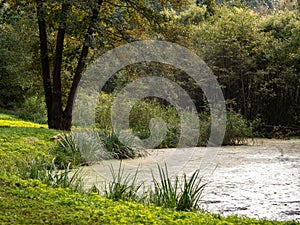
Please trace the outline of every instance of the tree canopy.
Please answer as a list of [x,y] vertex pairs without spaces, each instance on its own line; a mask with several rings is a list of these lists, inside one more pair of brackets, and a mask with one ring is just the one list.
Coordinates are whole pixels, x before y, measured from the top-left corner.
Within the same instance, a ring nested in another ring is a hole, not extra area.
[[[261,4],[254,4],[250,1],[221,3],[213,1],[176,1],[142,0],[136,1],[100,0],[96,1],[88,0],[51,0],[21,1],[1,0],[0,5],[0,44],[0,72],[0,108],[20,107],[29,96],[45,96],[49,127],[64,130],[70,130],[72,123],[72,110],[77,87],[86,66],[104,52],[122,44],[138,40],[153,39],[160,39],[178,43],[189,48],[203,58],[213,71],[222,85],[228,108],[240,113],[250,121],[258,118],[267,126],[299,127],[300,123],[299,95],[300,79],[300,28],[299,9],[296,2],[289,2],[272,3],[272,7]],[[125,83],[138,77],[143,73],[151,74],[153,70],[175,81],[185,88],[193,98],[198,110],[202,110],[206,100],[200,89],[195,87],[194,82],[183,73],[166,65],[144,64],[146,65],[134,65],[125,69],[106,84],[105,90],[110,93],[122,87]]]

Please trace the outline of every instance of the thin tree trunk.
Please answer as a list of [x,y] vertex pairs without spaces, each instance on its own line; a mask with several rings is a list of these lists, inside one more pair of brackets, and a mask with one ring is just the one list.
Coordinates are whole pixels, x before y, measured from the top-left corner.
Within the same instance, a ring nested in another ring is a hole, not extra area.
[[42,0],[36,0],[37,8],[37,15],[39,30],[40,45],[40,49],[42,68],[43,85],[45,94],[46,105],[47,109],[48,123],[49,126],[49,122],[52,118],[52,111],[51,113],[52,105],[52,87],[51,83],[50,70],[48,54],[47,39],[46,25],[44,4]]
[[64,115],[63,117],[62,95],[61,75],[62,63],[62,59],[64,46],[64,42],[66,30],[66,26],[67,14],[70,6],[69,3],[62,3],[62,6],[59,26],[56,43],[55,57],[54,60],[52,77],[53,81],[53,85],[52,104],[51,111],[52,115],[49,121],[48,120],[49,128],[53,128],[63,130],[65,130],[65,127],[63,125]]
[[80,57],[77,66],[73,80],[71,88],[69,93],[66,107],[64,113],[64,126],[66,130],[67,130],[71,129],[72,117],[72,111],[74,106],[74,102],[76,94],[77,89],[82,76],[82,73],[85,68],[86,64],[86,59],[89,51],[90,43],[90,38],[94,32],[94,28],[96,24],[100,11],[101,5],[103,4],[103,0],[98,0],[98,2],[97,3],[93,9],[91,20],[88,30],[86,33]]

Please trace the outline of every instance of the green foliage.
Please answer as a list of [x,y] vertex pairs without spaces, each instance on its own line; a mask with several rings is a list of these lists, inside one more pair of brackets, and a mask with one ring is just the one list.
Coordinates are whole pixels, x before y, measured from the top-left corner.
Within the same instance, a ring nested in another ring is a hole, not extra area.
[[125,175],[124,172],[124,167],[122,167],[122,161],[120,161],[120,164],[117,173],[115,173],[114,169],[111,165],[110,170],[112,177],[112,181],[108,183],[105,184],[104,195],[106,197],[110,199],[112,199],[116,201],[122,200],[139,202],[143,201],[143,198],[139,193],[141,190],[143,183],[138,184],[137,182],[138,168],[136,171],[134,175],[132,176],[129,174]]
[[211,16],[215,14],[216,12],[216,8],[217,6],[215,0],[204,0],[203,3],[205,6],[206,4],[207,12],[207,16]]
[[58,143],[54,149],[54,155],[56,155],[56,165],[63,168],[64,167],[71,163],[72,166],[87,165],[97,161],[105,160],[110,159],[122,159],[133,158],[138,157],[143,155],[138,149],[133,149],[122,143],[114,132],[108,129],[102,130],[79,130],[77,131],[75,130],[69,133],[63,133],[58,136]]
[[101,197],[97,194],[85,194],[77,193],[67,188],[53,188],[46,185],[37,180],[23,180],[14,177],[0,176],[0,183],[1,209],[3,213],[0,214],[0,223],[3,224],[67,224],[213,224],[229,224],[248,225],[252,224],[271,225],[294,225],[300,223],[294,222],[280,222],[250,219],[245,217],[241,218],[236,216],[224,217],[207,213],[185,212],[178,212],[148,205],[147,206],[131,202],[121,201],[115,201]]
[[299,122],[299,89],[300,85],[299,66],[299,33],[300,35],[299,24],[300,19],[298,11],[290,11],[276,12],[263,16],[248,9],[235,7],[222,6],[217,9],[216,15],[205,21],[200,26],[190,25],[189,29],[193,29],[191,34],[193,42],[191,44],[197,52],[212,69],[223,89],[223,92],[228,103],[228,107],[234,109],[234,111],[239,112],[248,120],[254,120],[259,116],[266,125],[298,126]]
[[[150,132],[149,125],[152,118],[159,117],[168,123],[168,131],[164,140],[160,145],[160,147],[171,147],[176,145],[178,141],[178,123],[179,119],[175,109],[169,106],[162,106],[159,102],[155,101],[140,101],[135,104],[132,109],[130,113],[129,124],[133,133],[142,139],[148,138],[150,136]],[[103,96],[111,96],[105,98],[110,100],[108,102],[101,101],[102,105],[98,107],[101,109],[97,111],[97,121],[99,127],[111,126],[111,123],[104,122],[106,121],[110,122],[111,106],[113,98],[111,97],[114,95],[101,94],[101,99],[103,99]],[[104,124],[102,125],[102,121]]]
[[[138,137],[142,139],[150,137],[150,131],[149,127],[151,123],[151,119],[156,118],[160,118],[164,120],[167,124],[167,128],[168,130],[164,139],[158,147],[159,148],[165,147],[163,148],[173,147],[177,144],[179,139],[180,129],[179,125],[180,119],[177,113],[175,108],[170,105],[166,106],[159,102],[155,100],[151,101],[141,101],[134,105],[130,114],[130,123],[132,130]],[[157,134],[151,134],[154,135],[159,135]]]
[[97,128],[102,129],[106,129],[110,127],[111,127],[112,122],[111,121],[111,104],[112,104],[114,100],[114,96],[110,94],[107,94],[102,92],[99,94],[98,103],[95,112],[95,121],[97,125]]
[[6,1],[0,4],[0,60],[0,108],[14,108],[22,105],[27,96],[29,96],[36,91],[38,82],[35,79],[36,69],[33,65],[33,47],[36,43],[34,38],[36,25],[32,23],[30,18],[32,14],[28,13],[32,9],[29,4],[25,4],[21,7],[14,7],[15,3],[10,1]]
[[10,114],[6,114],[0,113],[0,126],[3,127],[23,127],[42,128],[46,128],[47,126],[43,124],[39,124],[32,122],[25,121],[19,118],[20,117],[18,112],[13,112],[13,115],[10,110],[9,113]]
[[54,143],[50,141],[50,138],[58,133],[56,131],[43,128],[37,128],[41,125],[28,122],[18,120],[14,120],[15,117],[11,116],[4,116],[0,113],[0,170],[9,171],[14,174],[17,174],[23,170],[25,165],[33,160],[37,157],[41,157],[51,161],[52,156],[49,154],[49,150],[54,146]]
[[18,110],[18,114],[21,119],[31,121],[35,123],[39,123],[46,124],[47,122],[47,117],[46,106],[44,100],[37,96],[33,96],[25,99],[24,103],[22,105]]
[[[252,219],[244,217],[240,218],[236,216],[224,217],[207,213],[197,212],[179,212],[154,206],[150,204],[144,205],[126,201],[121,199],[137,200],[147,203],[147,199],[140,199],[137,193],[140,189],[136,179],[137,173],[133,177],[123,174],[121,166],[114,178],[115,183],[108,186],[114,200],[117,196],[118,201],[104,198],[93,192],[83,193],[77,179],[81,176],[80,171],[73,171],[68,167],[61,171],[56,168],[52,160],[55,155],[48,155],[55,144],[49,139],[58,133],[56,131],[47,129],[35,128],[31,122],[28,127],[0,127],[0,206],[1,210],[0,219],[0,224],[125,224],[238,224],[287,225],[300,224],[295,222],[280,222]],[[198,185],[199,172],[196,171],[190,179],[184,176],[180,205],[185,209],[193,200],[197,200],[197,194],[202,187]],[[16,125],[20,123],[15,117],[10,115],[0,114],[0,119],[4,121],[10,121]],[[165,179],[170,180],[166,172],[164,173]],[[122,187],[122,183],[128,184]]]
[[[116,159],[125,159],[138,157],[142,155],[138,149],[134,149],[128,146],[127,143],[123,143],[119,140],[118,136],[115,132],[108,129],[104,130],[100,130],[100,137],[104,147],[105,151],[111,156]],[[130,144],[129,142],[133,141],[132,140],[128,140],[128,144]]]
[[[159,117],[163,119],[167,124],[168,131],[164,140],[159,147],[174,147],[178,143],[179,133],[179,118],[175,108],[169,105],[167,106],[162,105],[158,100],[146,100],[137,102],[133,107],[130,113],[129,124],[133,133],[142,139],[148,138],[150,136],[150,132],[149,125],[152,118]],[[100,98],[99,104],[96,111],[96,119],[97,127],[106,130],[106,140],[108,140],[107,149],[111,149],[111,144],[115,143],[119,145],[117,140],[117,136],[112,132],[107,132],[107,130],[111,130],[111,105],[113,101],[113,95],[109,94],[101,93]]]
[[77,169],[72,171],[70,168],[70,162],[63,170],[59,170],[55,165],[54,158],[51,163],[43,158],[36,158],[30,162],[25,166],[23,165],[22,171],[20,171],[20,177],[23,179],[34,179],[39,180],[43,183],[53,187],[69,188],[75,191],[82,191],[82,169]]
[[124,200],[144,203],[145,204],[152,204],[166,208],[181,211],[191,211],[199,208],[199,204],[203,190],[206,184],[202,182],[199,170],[196,170],[189,178],[184,173],[181,180],[177,175],[174,181],[172,181],[168,174],[167,166],[165,164],[165,168],[161,168],[158,164],[159,176],[160,176],[158,181],[152,174],[152,181],[154,185],[154,189],[145,190],[143,182],[138,182],[137,179],[139,172],[138,168],[133,175],[128,174],[124,174],[124,168],[121,161],[117,172],[115,172],[113,167],[110,168],[112,179],[112,181],[105,185],[104,192],[104,196],[117,201]]
[[182,24],[183,25],[187,26],[192,25],[197,25],[205,21],[206,9],[205,7],[201,7],[194,5],[190,5],[187,9],[183,11],[179,14],[173,11],[167,10],[166,10],[163,12],[166,17],[172,20],[172,23],[174,23],[178,26]]
[[[163,141],[159,144],[158,148],[165,148],[176,147],[178,143],[180,135],[180,118],[177,113],[175,108],[169,105],[165,106],[156,100],[152,101],[146,100],[137,103],[133,106],[130,115],[129,122],[132,132],[140,138],[143,139],[148,138],[150,134],[149,124],[151,124],[151,119],[158,117],[162,118],[167,124],[168,131]],[[243,116],[231,110],[228,114],[226,132],[223,144],[241,144],[245,143],[246,139],[253,136],[250,125]],[[113,100],[113,95],[106,94],[102,93],[100,96],[101,101],[101,106],[98,106],[96,120],[98,124],[97,126],[101,128],[106,127],[106,131],[112,128],[106,126],[111,126],[111,122],[110,118],[111,112],[110,108]],[[209,113],[205,111],[199,114],[200,129],[199,134],[198,146],[206,146],[210,135],[210,117]],[[113,132],[109,132],[104,136],[107,136],[103,139],[109,142],[104,141],[106,148],[109,152],[113,152],[109,149],[114,149],[114,152],[118,152],[118,148],[126,148],[119,141],[117,137]],[[188,118],[188,114],[184,115]],[[129,149],[126,150],[130,152]]]
[[248,123],[243,117],[242,115],[241,115],[231,111],[227,113],[227,123],[225,135],[223,142],[224,145],[235,145],[244,144],[246,143],[248,138],[252,138],[253,136],[252,130],[250,125]]
[[200,173],[200,170],[197,170],[188,178],[186,174],[183,175],[183,186],[181,190],[181,194],[178,203],[177,210],[182,211],[187,211],[193,209],[199,209],[199,205],[202,195],[204,188],[207,184],[208,183],[203,183],[201,177],[199,177]]
[[54,149],[54,153],[56,156],[56,161],[55,159],[56,164],[60,167],[65,167],[65,166],[70,164],[76,166],[77,166],[87,162],[86,161],[82,156],[82,152],[81,154],[80,149],[78,146],[78,141],[74,138],[79,137],[74,135],[74,133],[70,133],[70,134],[65,133],[58,136],[58,143],[56,147]]
[[193,173],[191,177],[188,178],[186,174],[183,175],[183,184],[177,175],[173,182],[168,174],[167,166],[165,164],[165,168],[158,167],[160,179],[158,182],[153,175],[154,190],[150,192],[150,197],[149,201],[155,205],[164,207],[181,211],[188,211],[200,208],[199,207],[199,202],[201,198],[202,192],[206,184],[207,183],[202,183],[199,170],[197,170]]

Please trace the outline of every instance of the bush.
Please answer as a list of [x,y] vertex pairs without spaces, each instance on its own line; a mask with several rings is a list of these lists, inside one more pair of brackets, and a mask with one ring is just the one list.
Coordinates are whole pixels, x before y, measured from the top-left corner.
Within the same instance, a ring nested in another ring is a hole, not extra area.
[[66,133],[59,135],[58,145],[54,149],[54,155],[56,155],[56,165],[63,169],[66,166],[71,163],[72,166],[84,165],[88,165],[98,161],[110,159],[125,159],[139,157],[145,155],[137,149],[131,148],[121,142],[118,137],[113,131],[107,129],[105,130],[91,130],[73,131],[70,133]]
[[98,132],[91,130],[87,131],[74,131],[70,133],[66,133],[59,135],[59,140],[54,152],[56,156],[56,164],[63,167],[71,163],[71,165],[83,165],[90,164],[93,162],[112,158],[112,156],[109,152],[105,150],[105,145],[104,147],[103,139],[99,136]]
[[133,131],[138,137],[142,139],[149,138],[151,134],[149,127],[151,123],[151,119],[156,118],[161,118],[167,125],[167,131],[165,137],[161,143],[156,148],[167,148],[176,147],[179,140],[180,130],[180,119],[174,107],[170,105],[166,106],[154,99],[152,100],[147,100],[141,101],[134,105],[130,114],[130,125]]
[[243,116],[237,113],[231,111],[227,113],[227,122],[225,136],[223,142],[224,145],[234,145],[245,144],[248,138],[252,138],[253,136],[252,130],[250,125],[248,123],[243,117]]
[[59,134],[59,138],[57,146],[54,149],[54,153],[56,156],[56,164],[61,168],[71,163],[73,165],[79,165],[85,162],[85,161],[81,155],[80,149],[78,148],[76,143],[75,142],[73,133],[69,134],[65,133],[60,135]]
[[205,112],[199,114],[200,128],[198,144],[198,146],[205,146],[207,145],[210,134],[210,117],[209,113]]
[[184,173],[181,180],[177,175],[173,182],[168,173],[166,164],[164,169],[158,166],[159,174],[159,180],[156,179],[152,173],[153,188],[149,188],[147,192],[143,182],[138,182],[138,176],[139,170],[137,169],[134,175],[124,174],[124,168],[121,160],[117,173],[115,172],[113,167],[110,168],[112,179],[112,181],[105,185],[104,192],[104,196],[117,201],[122,200],[128,200],[148,204],[152,204],[179,211],[188,211],[198,209],[203,190],[207,183],[202,183],[199,170],[196,170],[189,178]]
[[[152,118],[159,117],[163,119],[167,123],[168,131],[166,135],[164,140],[160,143],[159,148],[166,147],[175,147],[178,142],[179,135],[180,133],[179,128],[179,124],[180,120],[176,111],[174,107],[170,106],[165,106],[161,104],[158,100],[152,99],[153,100],[146,99],[148,100],[139,101],[133,106],[130,115],[129,122],[131,130],[135,135],[141,139],[145,139],[150,137],[150,132],[149,125]],[[99,99],[99,105],[96,110],[96,119],[97,127],[104,130],[112,130],[111,124],[111,105],[113,101],[113,95],[101,93]]]
[[[161,105],[158,100],[144,100],[136,103],[131,109],[129,121],[131,131],[142,140],[150,137],[151,133],[149,127],[151,123],[151,119],[159,117],[163,119],[167,124],[167,132],[165,137],[161,143],[156,148],[167,148],[176,147],[178,143],[181,131],[180,124],[180,118],[174,107]],[[233,111],[229,111],[227,114],[227,126],[223,144],[227,145],[244,144],[248,138],[253,136],[250,126],[246,120],[239,114]],[[98,127],[111,130],[110,106],[113,99],[111,95],[101,93],[100,98],[103,105],[97,110],[97,119]],[[199,120],[200,126],[198,146],[206,146],[210,135],[210,114],[205,111],[199,114]],[[118,143],[117,136],[112,132],[104,134],[106,136],[105,140],[109,140],[109,143],[116,143],[116,146],[126,147]],[[110,144],[107,144],[108,149],[111,148]],[[188,146],[189,140],[186,140]]]
[[24,103],[22,104],[21,108],[19,108],[17,113],[21,119],[28,120],[37,123],[46,124],[47,122],[47,118],[46,105],[43,99],[37,96],[31,96],[33,97],[26,98]]

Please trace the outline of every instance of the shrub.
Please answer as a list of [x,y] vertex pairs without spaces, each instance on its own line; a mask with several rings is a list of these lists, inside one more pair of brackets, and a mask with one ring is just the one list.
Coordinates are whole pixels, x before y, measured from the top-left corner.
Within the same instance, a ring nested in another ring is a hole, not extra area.
[[[167,148],[176,147],[179,141],[180,134],[181,130],[180,125],[180,118],[175,108],[169,105],[167,106],[160,104],[159,100],[155,99],[138,101],[131,109],[129,121],[131,131],[142,140],[150,137],[151,133],[149,127],[151,123],[151,119],[159,117],[160,118],[167,123],[167,132],[164,139],[156,148]],[[239,114],[233,111],[229,111],[227,114],[227,125],[223,144],[226,145],[244,144],[248,138],[253,136],[250,126],[246,120]],[[112,96],[105,94],[101,94],[101,102],[106,105],[101,106],[102,111],[100,111],[100,106],[97,112],[98,127],[111,130],[110,105],[113,99]],[[210,135],[210,114],[205,111],[200,113],[199,114],[199,122],[200,128],[199,135],[198,146],[206,146]],[[117,136],[112,132],[104,133],[105,140],[107,140],[111,143],[117,143],[118,146],[126,147],[118,143]],[[190,140],[186,140],[187,146]],[[110,143],[106,147],[111,148]],[[106,122],[109,121],[109,124]],[[102,114],[98,113],[102,112]]]
[[111,128],[111,105],[114,99],[114,96],[111,94],[100,93],[99,96],[98,103],[95,114],[95,121],[97,125],[97,128],[102,129],[106,129]]
[[202,180],[199,175],[200,175],[200,170],[196,170],[189,179],[186,174],[183,174],[183,186],[181,190],[181,193],[179,198],[177,207],[176,209],[180,211],[187,211],[193,209],[198,209],[199,207],[199,203],[201,199],[204,188],[207,184],[208,183],[202,183]]
[[203,112],[199,114],[200,127],[198,143],[198,146],[205,146],[207,145],[210,134],[210,116],[208,112]]
[[146,204],[148,203],[163,207],[180,211],[188,211],[198,209],[203,190],[207,183],[202,183],[199,170],[196,170],[189,178],[184,173],[181,180],[177,175],[173,182],[168,174],[167,166],[165,164],[165,169],[158,166],[159,174],[159,180],[156,179],[152,173],[153,190],[151,187],[148,191],[145,191],[144,183],[137,180],[139,170],[137,169],[133,175],[128,174],[124,174],[124,167],[122,167],[122,160],[116,173],[111,165],[110,169],[112,178],[111,182],[105,184],[104,191],[104,196],[117,201],[120,200],[129,200]]
[[97,161],[113,158],[113,150],[109,151],[106,146],[103,136],[96,131],[92,130],[80,131],[74,131],[70,133],[66,133],[59,135],[58,145],[55,149],[56,163],[61,166],[65,166],[71,163],[71,165],[87,165]]
[[224,145],[231,145],[242,144],[246,143],[247,139],[253,137],[253,135],[251,127],[248,123],[243,117],[243,116],[239,114],[232,111],[231,111],[227,113],[227,122],[225,136],[223,142]]
[[73,165],[79,165],[85,163],[85,161],[82,156],[80,150],[77,145],[75,140],[75,136],[73,132],[69,134],[65,133],[60,135],[59,134],[59,138],[57,146],[54,149],[54,153],[56,156],[56,163],[60,168],[71,163]]
[[[162,142],[158,147],[160,148],[165,147],[175,147],[178,142],[179,132],[179,122],[180,120],[176,111],[174,107],[170,106],[165,106],[160,103],[158,99],[147,99],[136,102],[136,103],[132,108],[130,115],[129,121],[131,132],[141,139],[145,139],[150,137],[150,132],[149,125],[152,118],[159,117],[163,119],[167,123],[168,131],[165,138]],[[113,95],[101,93],[99,99],[99,105],[96,110],[96,119],[97,127],[104,130],[112,130],[111,123],[111,105],[113,101]]]
[[139,149],[134,149],[130,147],[130,142],[133,140],[128,140],[127,139],[128,143],[122,143],[119,139],[117,134],[113,131],[107,129],[105,130],[101,130],[100,133],[100,137],[104,147],[108,154],[110,154],[113,158],[118,159],[125,159],[138,157],[143,156],[142,152],[139,151]]
[[31,96],[33,97],[26,98],[24,103],[18,111],[18,114],[21,119],[32,121],[32,122],[46,124],[47,122],[47,118],[46,105],[44,101],[40,97],[36,96]]

